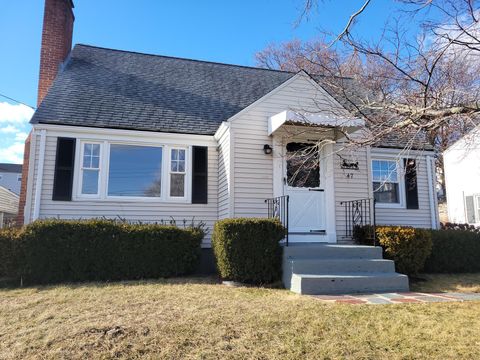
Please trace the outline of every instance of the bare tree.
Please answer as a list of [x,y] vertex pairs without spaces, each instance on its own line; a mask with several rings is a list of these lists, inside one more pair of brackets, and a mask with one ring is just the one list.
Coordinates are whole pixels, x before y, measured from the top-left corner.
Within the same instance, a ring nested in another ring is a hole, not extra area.
[[[444,188],[442,151],[460,136],[480,122],[480,9],[476,0],[396,0],[398,11],[394,19],[388,22],[375,41],[363,39],[356,31],[356,23],[361,20],[369,21],[367,10],[373,1],[367,0],[350,17],[340,34],[322,33],[319,41],[302,42],[297,40],[278,45],[272,45],[257,54],[257,63],[262,66],[287,70],[304,70],[313,75],[322,75],[317,80],[339,98],[355,117],[360,116],[365,119],[370,130],[370,136],[348,140],[359,145],[375,144],[391,137],[401,138],[406,148],[416,146],[423,141],[436,149],[438,154],[437,165],[441,186]],[[309,0],[303,12],[307,13],[318,4],[313,0]],[[412,34],[412,28],[419,30]]]

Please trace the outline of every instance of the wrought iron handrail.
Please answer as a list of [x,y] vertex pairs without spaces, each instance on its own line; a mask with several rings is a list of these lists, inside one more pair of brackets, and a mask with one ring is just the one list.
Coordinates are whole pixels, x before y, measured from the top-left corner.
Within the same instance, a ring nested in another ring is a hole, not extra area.
[[281,222],[285,229],[285,245],[288,246],[288,232],[289,234],[288,225],[288,212],[289,196],[287,195],[266,199],[265,202],[267,204],[268,212],[268,218],[277,218]]
[[366,226],[366,235],[373,241],[373,245],[376,246],[376,222],[375,203],[375,199],[367,198],[363,199],[344,201],[340,202],[340,206],[344,206],[345,212],[345,237],[352,239],[356,228]]

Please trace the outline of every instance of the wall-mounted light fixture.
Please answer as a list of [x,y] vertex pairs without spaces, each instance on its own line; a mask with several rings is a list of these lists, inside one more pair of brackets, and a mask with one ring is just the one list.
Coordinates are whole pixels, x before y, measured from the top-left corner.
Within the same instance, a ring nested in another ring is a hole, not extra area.
[[265,154],[267,155],[271,154],[273,150],[271,146],[269,144],[265,144],[263,148]]

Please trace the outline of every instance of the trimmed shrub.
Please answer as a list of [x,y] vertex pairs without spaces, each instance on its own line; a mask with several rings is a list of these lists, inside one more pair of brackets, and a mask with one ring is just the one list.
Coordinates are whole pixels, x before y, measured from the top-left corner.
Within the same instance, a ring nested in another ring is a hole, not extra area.
[[[432,249],[432,240],[430,230],[410,227],[390,226],[378,226],[376,230],[377,243],[382,247],[385,258],[390,259],[395,261],[395,266],[397,271],[408,275],[416,275],[423,270],[426,260],[430,254]],[[359,244],[368,245],[373,245],[373,238],[365,238],[365,234],[369,233],[370,229],[366,229],[358,228],[354,233],[354,237]]]
[[151,224],[131,224],[107,220],[92,219],[79,221],[53,220],[37,221],[25,227],[15,243],[18,261],[16,273],[26,284],[40,284],[70,281],[103,281],[167,277],[186,274],[196,269],[200,255],[200,244],[204,234],[200,228],[191,228],[181,229],[174,226]]
[[426,262],[425,271],[435,273],[453,273],[476,272],[480,272],[480,233],[470,230],[432,230],[432,235],[433,245],[431,254]]
[[353,238],[356,243],[360,245],[364,245],[373,246],[373,231],[374,227],[370,225],[366,225],[360,226],[361,225],[356,225],[353,229]]
[[463,230],[473,232],[480,233],[480,227],[477,227],[473,225],[465,223],[462,224],[458,223],[453,223],[448,222],[444,223],[441,223],[441,229],[444,230]]
[[0,279],[4,277],[11,277],[14,275],[15,257],[15,250],[14,252],[15,241],[17,238],[19,233],[18,229],[12,228],[8,228],[0,230]]
[[281,279],[282,251],[279,241],[285,237],[285,229],[278,220],[270,219],[245,218],[217,220],[212,235],[212,245],[216,260],[218,270],[222,279],[254,284],[267,284]]

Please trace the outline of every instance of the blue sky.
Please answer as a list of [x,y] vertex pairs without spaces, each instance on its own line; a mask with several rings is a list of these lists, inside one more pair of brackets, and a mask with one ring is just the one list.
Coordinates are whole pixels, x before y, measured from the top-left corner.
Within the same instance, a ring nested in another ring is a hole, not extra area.
[[[270,43],[287,41],[296,38],[307,40],[315,38],[320,29],[335,32],[341,31],[351,13],[359,8],[363,0],[325,0],[309,19],[294,27],[301,10],[303,0],[192,0],[176,1],[144,0],[75,0],[75,21],[73,43],[78,43],[150,53],[246,65],[255,65],[254,55]],[[34,106],[36,105],[36,98],[43,13],[43,0],[30,1],[1,1],[0,10],[0,93]],[[23,142],[30,129],[28,122],[34,110],[0,97],[0,162],[22,162]],[[366,37],[374,36],[394,10],[391,0],[376,0],[360,20],[357,29]]]

